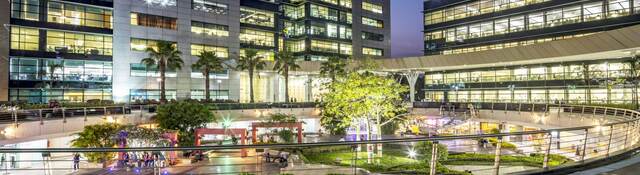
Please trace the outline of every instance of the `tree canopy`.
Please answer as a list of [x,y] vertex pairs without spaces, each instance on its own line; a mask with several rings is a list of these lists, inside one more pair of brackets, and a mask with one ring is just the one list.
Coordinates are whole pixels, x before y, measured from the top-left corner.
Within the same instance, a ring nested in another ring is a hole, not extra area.
[[402,104],[402,94],[409,90],[391,78],[383,76],[378,76],[368,72],[361,73],[353,72],[347,75],[344,79],[334,82],[329,85],[330,93],[323,94],[324,101],[322,105],[323,108],[322,113],[321,124],[329,131],[334,134],[343,133],[345,129],[353,125],[355,121],[361,121],[364,119],[371,119],[375,116],[381,116],[381,122],[387,121],[406,110]]
[[196,102],[186,101],[177,102],[159,105],[155,121],[156,120],[160,128],[179,131],[179,146],[192,146],[194,143],[194,135],[195,129],[204,127],[208,123],[217,121],[215,115],[209,110],[208,106]]

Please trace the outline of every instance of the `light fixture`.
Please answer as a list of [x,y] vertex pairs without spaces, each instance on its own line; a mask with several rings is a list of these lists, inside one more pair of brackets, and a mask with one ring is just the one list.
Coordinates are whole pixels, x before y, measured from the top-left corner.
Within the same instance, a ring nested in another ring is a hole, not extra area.
[[417,155],[417,152],[412,148],[408,150],[407,153],[409,158],[415,159]]

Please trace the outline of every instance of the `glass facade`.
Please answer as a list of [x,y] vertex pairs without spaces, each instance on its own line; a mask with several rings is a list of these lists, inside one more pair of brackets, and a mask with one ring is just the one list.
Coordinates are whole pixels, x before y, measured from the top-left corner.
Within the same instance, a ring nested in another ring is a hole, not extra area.
[[468,3],[463,4],[451,7],[447,7],[443,9],[439,9],[431,11],[425,13],[424,20],[425,25],[433,24],[465,18],[478,15],[501,11],[503,10],[520,7],[528,5],[533,4],[549,1],[550,0],[473,0]]
[[[160,73],[158,71],[158,67],[156,66],[147,66],[141,63],[133,63],[131,64],[130,65],[130,76],[135,77],[160,77]],[[165,77],[177,77],[177,71],[175,70],[170,69],[165,72]]]
[[85,102],[89,100],[112,100],[112,89],[78,89],[74,88],[54,89],[28,88],[11,88],[9,92],[10,100],[13,101],[23,101],[29,103],[46,103],[51,100],[55,100],[63,102]]
[[[229,98],[229,91],[227,90],[209,90],[210,94],[210,98],[214,100],[218,99],[219,100],[228,100]],[[196,99],[198,100],[205,99],[205,91],[202,89],[198,89],[200,90],[191,90],[191,99]]]
[[228,49],[229,48],[223,47],[209,45],[199,44],[191,44],[191,55],[195,56],[199,56],[201,52],[206,51],[211,51],[216,53],[216,56],[225,58],[229,56]]
[[311,41],[311,50],[314,51],[322,52],[337,53],[347,55],[351,55],[352,53],[352,45],[347,43],[341,43],[332,41],[312,40]]
[[225,15],[228,14],[228,5],[223,3],[218,2],[211,0],[192,0],[192,6],[193,10],[195,10],[209,13],[221,15]]
[[130,43],[130,47],[132,51],[137,51],[144,52],[148,47],[150,48],[154,48],[152,49],[157,50],[157,43],[159,40],[144,39],[136,38],[131,38]]
[[582,34],[563,36],[553,37],[536,39],[520,41],[516,42],[511,42],[495,44],[481,46],[453,49],[445,49],[441,54],[445,55],[456,54],[476,52],[481,51],[492,50],[496,50],[520,46],[524,46],[541,43],[559,40],[573,38],[586,36],[591,35],[596,33],[584,33],[586,34]]
[[[426,100],[437,102],[447,99],[452,102],[485,102],[508,103],[600,103],[629,103],[632,99],[633,85],[617,81],[629,77],[631,66],[623,61],[610,62],[584,63],[565,64],[531,65],[521,67],[495,68],[439,72],[430,72],[425,75],[426,95]],[[585,77],[589,77],[589,81],[585,81]]]
[[67,53],[86,54],[97,55],[112,55],[112,37],[108,35],[102,35],[85,33],[69,32],[62,31],[48,30],[46,33],[46,51],[55,53],[56,49],[65,48],[67,51]]
[[284,5],[283,8],[285,16],[294,20],[304,18],[306,15],[305,5],[292,6],[288,5]]
[[379,28],[384,28],[384,25],[382,20],[379,20],[366,17],[362,17],[362,24],[365,25],[374,27]]
[[379,56],[383,56],[383,49],[372,48],[364,47],[363,46],[362,51],[363,55]]
[[[149,100],[154,100],[159,101],[160,99],[160,90],[156,89],[131,89],[130,92],[130,101],[132,102],[136,101]],[[175,100],[176,98],[176,90],[174,89],[165,89],[165,94],[167,99],[170,100]]]
[[47,5],[48,5],[47,14],[47,21],[50,22],[65,24],[85,26],[91,27],[104,28],[112,28],[113,19],[112,14],[112,10],[94,7],[53,1],[49,1]]
[[35,51],[39,50],[39,30],[35,28],[29,28],[23,27],[11,26],[11,41],[10,47],[11,49],[20,50],[24,50]]
[[40,1],[38,0],[11,0],[11,16],[12,18],[28,20],[35,21],[39,21],[39,15]]
[[379,34],[370,32],[362,31],[362,38],[363,40],[380,41],[384,41],[384,36],[383,34]]
[[[80,60],[51,59],[41,58],[25,58],[13,57],[10,61],[10,80],[23,80],[34,81],[49,80],[53,79],[61,81],[82,82],[97,82],[110,83],[112,80],[112,68],[113,66],[111,62],[98,61]],[[51,65],[57,64],[61,67],[54,69],[53,75],[51,73]]]
[[159,28],[175,30],[177,29],[177,19],[175,18],[160,16],[147,14],[139,13],[131,13],[130,18],[131,16],[131,25],[142,26]]
[[275,16],[273,12],[272,12],[256,9],[241,7],[240,12],[240,23],[243,23],[255,25],[269,27],[275,27]]
[[383,14],[383,7],[382,5],[378,5],[376,4],[363,1],[362,4],[362,8],[363,10],[379,14]]
[[272,32],[259,30],[244,28],[243,27],[240,31],[239,39],[241,44],[245,44],[257,46],[260,46],[275,47],[275,34]]
[[223,25],[208,23],[193,21],[191,23],[191,32],[196,35],[207,36],[224,37],[228,37],[229,35],[229,27],[225,25]]

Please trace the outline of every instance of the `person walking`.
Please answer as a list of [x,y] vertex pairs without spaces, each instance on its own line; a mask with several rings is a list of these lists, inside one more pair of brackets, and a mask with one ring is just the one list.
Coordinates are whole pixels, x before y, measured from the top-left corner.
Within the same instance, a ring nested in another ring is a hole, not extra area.
[[75,153],[73,156],[73,172],[75,172],[79,170],[80,155],[79,153]]

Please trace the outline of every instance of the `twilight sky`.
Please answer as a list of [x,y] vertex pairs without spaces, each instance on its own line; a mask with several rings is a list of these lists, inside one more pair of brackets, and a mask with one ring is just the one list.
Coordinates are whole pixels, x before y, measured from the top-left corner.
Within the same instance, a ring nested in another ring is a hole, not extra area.
[[391,4],[391,56],[394,58],[398,57],[417,56],[423,56],[423,33],[422,35],[423,25],[422,20],[423,0],[389,0]]

